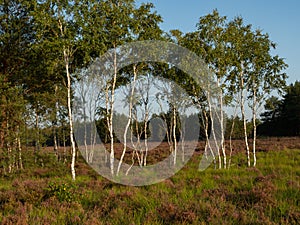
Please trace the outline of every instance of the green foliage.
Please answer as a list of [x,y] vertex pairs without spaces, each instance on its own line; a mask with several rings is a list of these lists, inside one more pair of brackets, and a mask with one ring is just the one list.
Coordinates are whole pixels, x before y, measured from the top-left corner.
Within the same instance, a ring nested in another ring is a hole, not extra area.
[[296,81],[295,83],[287,87],[284,95],[282,100],[280,100],[274,96],[270,98],[266,101],[265,108],[265,112],[261,115],[264,123],[260,125],[258,131],[260,135],[269,136],[300,136],[300,82]]
[[48,198],[54,196],[61,202],[65,201],[66,202],[73,202],[77,200],[76,186],[74,183],[64,182],[51,182],[48,186],[47,190],[46,195]]

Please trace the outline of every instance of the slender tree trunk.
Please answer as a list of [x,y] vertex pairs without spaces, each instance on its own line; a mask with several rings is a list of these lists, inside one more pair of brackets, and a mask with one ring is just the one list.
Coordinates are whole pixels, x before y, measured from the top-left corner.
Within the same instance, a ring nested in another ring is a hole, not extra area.
[[139,150],[140,154],[139,156],[138,151],[137,152],[137,156],[139,160],[139,164],[141,168],[143,165],[144,156],[143,149],[141,147],[141,136],[139,126],[137,111],[137,109],[135,109],[135,127],[137,138],[137,142],[136,146],[137,150]]
[[[219,97],[220,105],[220,116],[219,121],[220,119],[221,133],[221,148],[223,156],[223,160],[224,168],[226,169],[227,164],[226,153],[225,147],[224,126],[224,121],[223,104],[223,91],[221,88],[220,93]],[[220,89],[220,81],[218,78],[218,86]]]
[[173,123],[170,121],[170,128],[168,128],[167,120],[165,116],[162,117],[164,117],[165,125],[166,123],[165,128],[166,132],[167,140],[169,147],[170,154],[171,153],[173,153],[173,149],[172,132]]
[[[109,136],[110,144],[113,144],[113,142],[111,142],[110,136],[111,138],[110,129],[110,105],[109,101],[110,103],[109,96],[109,86],[107,83],[106,87],[105,94],[106,113],[106,120],[108,132],[109,133],[105,135],[107,138],[108,139]],[[108,157],[106,153],[106,150],[105,152],[105,162],[108,162]],[[108,140],[106,140],[105,144],[106,143],[108,143]],[[110,147],[111,150],[114,147]],[[110,161],[109,162],[110,164]]]
[[243,123],[244,132],[244,136],[246,148],[247,162],[248,167],[252,166],[251,165],[250,158],[250,152],[248,140],[247,129],[247,123],[245,114],[244,99],[245,101],[244,92],[244,83],[243,74],[242,72],[240,77],[241,85],[241,98],[240,102],[241,106],[241,110]]
[[[144,126],[144,139],[145,149],[144,162],[144,166],[148,165],[147,164],[148,148],[148,136],[147,132],[149,115],[147,103],[145,105],[145,111]],[[148,98],[147,96],[147,100],[148,102]]]
[[[72,116],[71,97],[71,80],[70,67],[69,69],[70,63],[70,57],[71,53],[69,48],[65,46],[63,46],[63,54],[65,66],[65,70],[67,79],[67,101],[68,115],[70,132],[69,133],[71,145],[71,171],[72,179],[75,180],[76,178],[75,164],[76,158],[76,149],[74,137],[73,132],[73,120]],[[61,18],[60,12],[58,12],[58,25],[60,30],[60,34],[63,39],[65,37],[66,27],[64,28],[62,23]]]
[[174,105],[172,110],[173,112],[173,138],[174,150],[173,154],[174,158],[173,164],[176,165],[177,157],[177,146],[176,131],[177,122],[176,119],[176,109]]
[[110,138],[110,164],[111,174],[114,175],[114,143],[113,130],[113,126],[112,122],[113,116],[112,117],[113,112],[111,112],[110,119],[109,118],[110,122],[109,126]]
[[16,140],[18,149],[18,166],[20,170],[23,170],[23,166],[22,153],[21,139],[20,134],[20,129],[18,125],[17,130],[18,128]]
[[[84,140],[85,152],[85,156],[88,163],[89,161],[88,147],[87,144],[87,129],[86,118],[86,114],[85,105],[83,106],[84,120]],[[85,103],[85,99],[83,99],[84,104],[83,102],[84,105]]]
[[57,139],[56,128],[54,124],[53,126],[53,136],[54,148],[54,152],[57,159],[58,161],[58,148]]
[[136,126],[137,136],[137,143],[135,144],[133,140],[133,135],[134,137],[133,132],[134,130],[133,123],[131,123],[131,127],[130,134],[131,145],[133,146],[132,161],[132,166],[127,170],[126,174],[128,174],[129,170],[130,170],[134,163],[134,156],[136,155],[138,162],[140,167],[142,167],[142,160],[140,156],[139,157],[138,148],[139,144],[140,146],[140,141],[138,133],[138,128],[136,120],[137,121],[136,109],[134,109],[134,114],[133,112],[135,123],[134,125]]
[[144,98],[143,96],[144,109],[145,113],[144,120],[144,139],[145,151],[144,162],[144,166],[148,165],[147,164],[147,163],[148,149],[149,151],[148,144],[148,135],[147,131],[148,127],[149,113],[149,107],[148,109],[149,100],[150,82],[150,78],[148,74],[147,79],[146,89],[145,89],[141,91],[141,93],[142,97],[145,91],[146,93],[146,97]]
[[245,143],[246,147],[247,161],[248,166],[250,167],[251,163],[250,165],[250,152],[248,140],[247,131],[247,123],[245,115],[244,107],[244,103],[241,103],[242,118],[243,122],[244,134]]
[[[208,133],[209,127],[209,118],[206,111],[205,107],[202,107],[200,102],[198,102],[201,110],[202,110],[202,117],[205,134],[206,141],[205,142],[205,148],[204,153],[207,160],[207,150],[209,149],[210,152],[213,158],[214,166],[215,170],[216,168],[216,158],[214,153],[210,144],[209,137],[209,131]],[[209,110],[211,110],[210,103],[209,104]],[[208,94],[208,100],[209,98],[209,92]],[[196,92],[195,95],[196,96],[197,96]],[[204,119],[203,121],[203,117],[204,115]]]
[[129,115],[128,119],[124,132],[123,141],[123,145],[124,145],[122,154],[118,165],[117,171],[117,175],[118,177],[119,173],[127,148],[127,136],[128,130],[130,126],[132,120],[132,116],[133,100],[133,95],[134,95],[136,79],[137,75],[136,67],[134,64],[133,69],[134,77],[132,86],[131,87],[131,91],[129,101]]
[[210,115],[211,121],[211,132],[213,136],[214,140],[215,147],[217,152],[219,165],[219,169],[223,168],[222,167],[222,162],[220,152],[220,146],[219,146],[216,134],[215,127],[214,118],[215,118],[212,111],[212,107],[211,103],[209,99],[210,99],[210,93],[207,93],[208,102]]
[[[58,162],[59,160],[58,150],[57,137],[57,129],[56,127],[57,123],[57,119],[58,103],[56,98],[55,101],[54,114],[53,112],[54,116],[52,123],[53,135],[54,151],[55,155],[57,159]],[[55,96],[57,96],[57,85],[55,85]]]
[[207,159],[207,148],[209,144],[209,137],[208,133],[209,125],[208,117],[206,112],[204,108],[203,113],[204,119],[204,121],[202,116],[202,120],[203,120],[202,122],[204,127],[205,137],[205,148],[204,153]]
[[[106,110],[110,110],[110,114],[107,119],[108,119],[108,125],[110,136],[110,164],[111,174],[114,175],[114,146],[113,127],[113,121],[114,107],[115,89],[117,77],[117,71],[118,73],[117,64],[117,54],[115,49],[114,54],[114,63],[113,61],[114,67],[114,74],[111,89],[111,97],[109,101],[110,105],[109,103],[110,108]],[[106,95],[108,101],[108,92]],[[116,48],[116,45],[114,45],[114,48]]]
[[71,99],[71,77],[69,69],[69,54],[67,53],[67,49],[64,48],[63,52],[64,54],[65,66],[67,77],[67,99],[69,123],[70,133],[71,151],[71,157],[72,155],[71,164],[71,169],[72,179],[75,180],[76,178],[75,164],[76,156],[76,150],[74,138],[73,133],[73,120],[72,116]]
[[237,112],[237,107],[235,107],[233,118],[232,124],[231,127],[230,135],[229,140],[230,152],[228,165],[228,169],[229,169],[231,165],[232,155],[233,150],[232,139],[233,134],[235,125],[235,120]]
[[10,144],[8,142],[7,145],[8,159],[8,173],[12,173],[13,169],[13,162],[12,149]]
[[253,165],[255,168],[256,164],[256,139],[257,133],[256,116],[256,112],[257,114],[256,109],[257,111],[256,107],[257,103],[256,100],[257,102],[256,95],[256,90],[254,90],[253,103]]
[[90,145],[91,145],[90,149],[89,158],[89,162],[92,163],[96,142],[97,129],[95,123],[95,111],[94,113],[92,109],[96,109],[97,105],[97,100],[92,101],[94,102],[90,101],[89,116],[90,114],[90,134],[91,132],[90,139]]
[[230,135],[229,140],[230,152],[228,165],[228,169],[229,169],[231,165],[232,155],[233,150],[232,141],[232,137],[234,129],[235,124],[235,120],[233,118],[233,123],[232,123]]
[[217,166],[216,163],[215,153],[214,153],[210,144],[209,137],[209,131],[208,133],[209,125],[209,118],[205,110],[206,109],[203,109],[203,113],[205,121],[204,124],[205,122],[205,135],[206,139],[205,146],[205,153],[207,158],[207,150],[208,148],[213,158],[214,166],[215,170]]
[[39,127],[39,118],[38,109],[36,109],[35,120],[35,128],[36,132],[35,137],[35,162],[37,159],[37,153],[39,152],[40,148],[40,143],[39,138],[40,140]]

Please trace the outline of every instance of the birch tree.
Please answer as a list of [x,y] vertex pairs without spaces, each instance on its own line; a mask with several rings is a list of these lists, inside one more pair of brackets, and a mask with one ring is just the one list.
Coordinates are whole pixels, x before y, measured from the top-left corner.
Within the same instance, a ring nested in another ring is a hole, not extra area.
[[253,152],[253,166],[256,166],[256,139],[257,127],[256,123],[257,119],[257,113],[259,108],[271,91],[276,90],[280,90],[285,84],[286,74],[281,71],[288,66],[284,63],[284,60],[277,55],[272,56],[270,52],[276,45],[269,38],[268,34],[263,34],[261,30],[252,31],[252,25],[245,25],[241,17],[237,17],[228,24],[228,38],[233,56],[233,69],[229,77],[231,84],[230,90],[236,93],[239,93],[240,98],[239,102],[244,126],[244,135],[246,147],[247,161],[248,166],[251,166],[250,151],[250,147],[248,142],[247,125],[245,109],[246,100],[252,101],[249,105],[252,111],[253,137],[252,154]]
[[251,25],[244,25],[242,17],[238,17],[231,21],[228,25],[228,35],[229,41],[231,48],[231,52],[233,55],[233,60],[232,64],[234,68],[233,69],[229,77],[231,84],[230,90],[236,93],[239,93],[240,99],[239,101],[240,105],[240,109],[242,117],[244,129],[244,137],[246,149],[247,164],[250,168],[251,163],[250,160],[250,150],[247,131],[247,120],[246,116],[245,107],[247,96],[247,85],[249,81],[249,71],[251,67],[252,61],[252,57],[251,53],[253,34],[251,31]]
[[153,4],[143,4],[137,9],[133,0],[120,0],[118,1],[99,1],[100,6],[98,9],[99,17],[102,17],[104,22],[103,25],[102,39],[104,39],[104,45],[107,50],[112,49],[109,61],[113,70],[113,75],[108,81],[104,91],[105,95],[106,120],[110,138],[110,166],[111,174],[115,175],[114,166],[114,160],[115,156],[114,149],[113,121],[114,116],[115,92],[120,85],[119,81],[125,80],[122,73],[118,71],[123,68],[118,67],[119,63],[118,60],[121,53],[117,52],[117,47],[125,43],[136,40],[144,40],[154,38],[162,33],[157,24],[162,20],[156,13],[152,13]]
[[259,109],[273,90],[282,93],[283,88],[286,86],[285,81],[287,77],[286,73],[282,72],[282,70],[286,69],[287,65],[284,60],[277,55],[273,56],[270,54],[271,50],[276,48],[276,44],[270,41],[268,34],[263,34],[261,30],[256,30],[254,33],[254,41],[253,46],[254,52],[253,67],[253,71],[250,72],[249,89],[249,105],[252,111],[253,135],[253,144],[252,148],[253,156],[253,166],[256,167],[256,149],[257,127],[257,116]]
[[71,152],[71,170],[72,178],[74,181],[76,177],[75,168],[75,161],[76,153],[75,142],[73,133],[72,109],[71,104],[72,98],[71,93],[72,77],[71,77],[74,55],[78,46],[76,42],[78,39],[78,26],[73,19],[73,11],[75,10],[73,2],[68,2],[61,0],[51,1],[53,0],[48,0],[41,2],[35,2],[33,14],[35,21],[35,31],[38,39],[37,44],[43,49],[50,48],[54,57],[53,60],[54,60],[64,67],[64,71],[66,82],[68,116],[70,132]]
[[128,111],[129,109],[128,116],[128,120],[124,131],[123,140],[123,146],[124,144],[123,150],[118,166],[117,171],[117,175],[119,175],[120,169],[127,149],[127,137],[128,129],[129,129],[132,122],[132,113],[134,101],[134,95],[136,87],[137,72],[136,65],[133,65],[133,79],[132,84],[131,84],[128,98],[129,102],[129,106]]
[[[204,48],[203,57],[215,74],[216,78],[216,84],[218,88],[218,100],[217,107],[216,116],[219,122],[220,126],[221,137],[220,148],[222,152],[223,160],[223,167],[226,168],[227,166],[227,158],[225,148],[225,140],[224,136],[225,130],[225,116],[224,112],[225,108],[230,102],[230,98],[227,97],[228,93],[228,76],[230,72],[231,68],[231,64],[232,60],[230,51],[231,51],[230,47],[228,44],[227,21],[227,17],[220,15],[216,9],[212,13],[200,18],[198,25],[198,29],[200,40]],[[214,127],[212,124],[212,132],[214,136]],[[208,102],[209,106],[212,103]],[[221,167],[220,163],[218,167]],[[210,99],[208,96],[208,100]]]
[[[211,132],[215,139],[215,146],[218,150],[217,152],[219,160],[219,168],[222,168],[222,160],[225,169],[227,165],[225,146],[224,130],[225,131],[224,105],[228,104],[225,100],[227,81],[230,65],[230,56],[228,53],[228,48],[226,40],[226,32],[227,18],[219,15],[218,11],[214,10],[212,13],[202,17],[201,16],[197,25],[197,31],[185,34],[181,39],[180,43],[184,46],[193,51],[198,55],[203,58],[215,75],[214,78],[218,88],[217,96],[212,96],[212,93],[206,91],[205,96],[206,94],[207,107],[206,111],[210,114],[209,117],[212,118],[215,116],[218,120],[219,128],[216,128],[213,123],[211,127],[212,128]],[[212,116],[212,107],[218,108],[218,113]],[[219,145],[216,139],[220,135],[221,140]],[[219,100],[213,103],[209,100],[213,98]],[[220,134],[216,134],[217,129],[220,129]],[[222,153],[223,160],[221,159],[220,150]],[[204,87],[208,90],[209,90],[209,87]]]

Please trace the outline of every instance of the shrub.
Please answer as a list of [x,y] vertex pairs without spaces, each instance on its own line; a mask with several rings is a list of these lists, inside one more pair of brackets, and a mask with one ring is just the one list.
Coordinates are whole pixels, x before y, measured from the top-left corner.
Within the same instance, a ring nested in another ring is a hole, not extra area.
[[78,200],[76,191],[76,187],[75,184],[71,183],[53,183],[51,182],[48,186],[47,191],[46,198],[49,198],[54,196],[61,202],[65,201],[66,202],[73,202]]

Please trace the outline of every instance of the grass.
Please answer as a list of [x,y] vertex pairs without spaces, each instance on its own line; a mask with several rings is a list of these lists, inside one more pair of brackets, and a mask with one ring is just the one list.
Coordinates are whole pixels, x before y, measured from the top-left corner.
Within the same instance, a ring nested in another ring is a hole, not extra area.
[[77,167],[78,177],[74,183],[71,179],[68,166],[54,161],[51,157],[47,161],[47,154],[42,155],[44,167],[34,166],[28,154],[25,166],[26,170],[21,173],[0,178],[0,224],[138,224],[259,224],[300,224],[300,149],[290,150],[286,149],[281,151],[258,152],[257,156],[258,160],[256,168],[246,168],[242,162],[245,157],[242,153],[234,155],[231,170],[217,170],[210,168],[202,172],[198,172],[198,164],[201,156],[196,154],[188,164],[174,176],[158,184],[142,187],[132,187],[115,184],[99,176],[80,159]]

